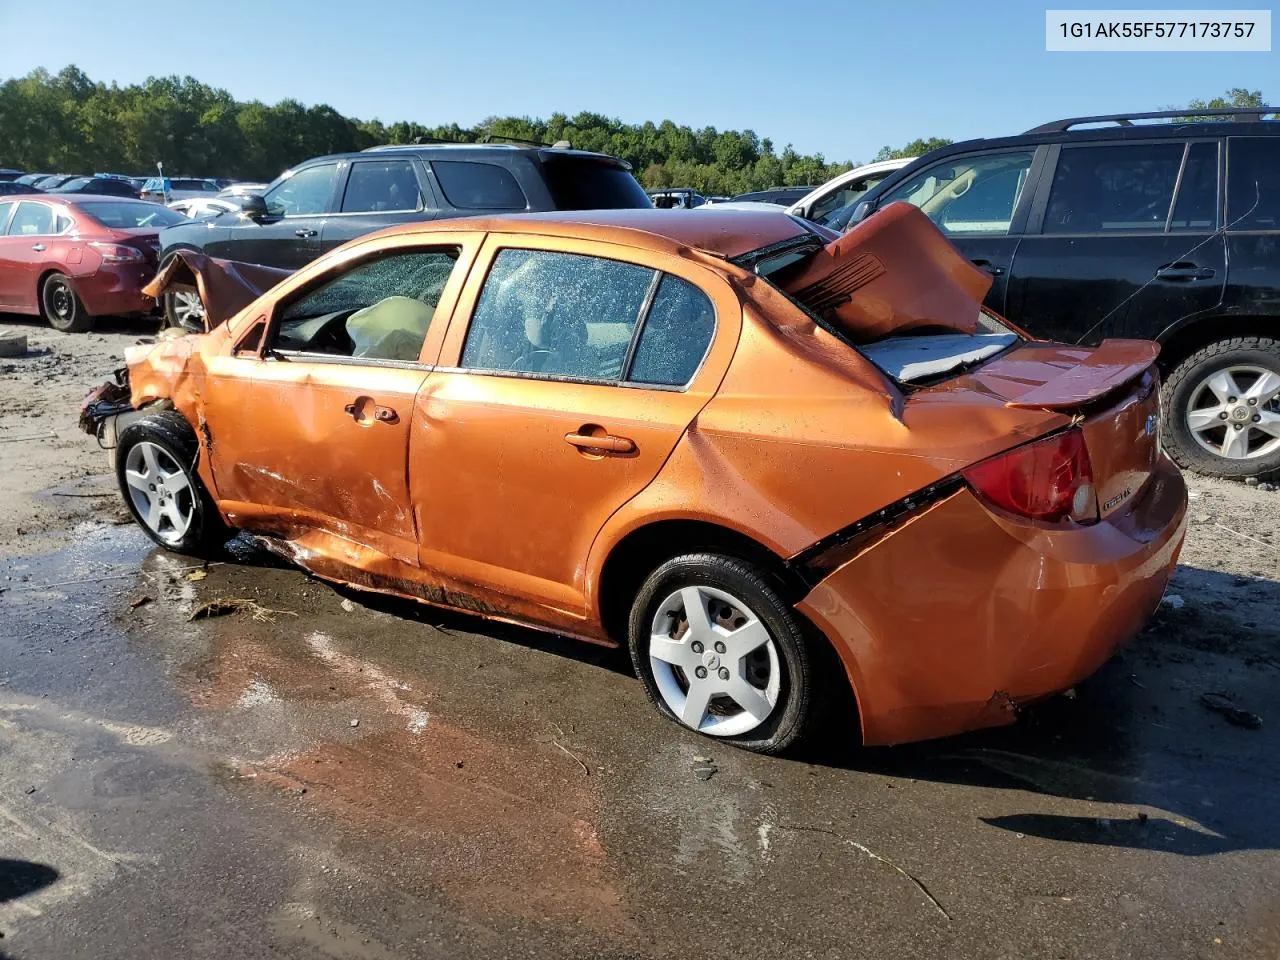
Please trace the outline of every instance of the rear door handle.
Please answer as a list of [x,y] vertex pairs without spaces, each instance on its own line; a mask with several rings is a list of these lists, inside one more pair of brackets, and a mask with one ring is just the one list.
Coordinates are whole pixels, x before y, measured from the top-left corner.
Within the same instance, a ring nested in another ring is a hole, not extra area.
[[40,252],[45,251],[46,247],[43,243],[38,243],[33,245],[31,249],[36,252]]
[[1209,267],[1200,267],[1192,263],[1182,262],[1160,266],[1156,272],[1156,277],[1163,280],[1184,281],[1204,280],[1211,279],[1216,275],[1216,271]]
[[1003,267],[992,264],[988,259],[975,259],[970,261],[976,266],[993,276],[1000,276],[1004,274],[1005,270]]
[[579,432],[566,434],[565,439],[569,444],[585,451],[600,451],[615,454],[626,454],[634,452],[636,448],[635,442],[628,438],[616,436],[610,434],[594,435]]
[[295,232],[295,236],[302,238],[309,238],[317,235],[317,231],[313,229],[297,229]]

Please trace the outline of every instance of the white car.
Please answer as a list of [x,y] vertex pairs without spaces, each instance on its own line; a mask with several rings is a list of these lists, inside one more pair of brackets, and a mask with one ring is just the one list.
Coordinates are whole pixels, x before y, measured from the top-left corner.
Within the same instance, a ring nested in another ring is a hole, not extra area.
[[199,197],[173,201],[167,205],[171,209],[191,219],[200,220],[211,219],[224,213],[239,210],[240,206],[231,200],[208,197]]
[[[860,166],[839,175],[816,188],[786,210],[790,213],[839,231],[845,228],[859,198],[892,173],[912,162],[916,158],[908,157],[876,162]],[[714,210],[750,209],[776,211],[778,205],[757,201],[731,201],[722,203],[706,204],[695,209]]]

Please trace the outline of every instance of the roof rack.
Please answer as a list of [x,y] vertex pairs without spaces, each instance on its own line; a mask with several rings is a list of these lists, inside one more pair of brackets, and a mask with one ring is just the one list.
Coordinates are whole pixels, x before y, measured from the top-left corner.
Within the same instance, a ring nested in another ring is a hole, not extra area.
[[539,141],[535,141],[527,139],[504,136],[500,135],[486,134],[480,138],[478,142],[488,144],[496,142],[521,145],[533,147],[550,147],[554,145]]
[[1167,119],[1198,117],[1229,117],[1243,121],[1260,121],[1266,116],[1280,113],[1280,108],[1268,106],[1233,108],[1182,109],[1135,113],[1104,115],[1069,118],[1040,125],[1024,132],[1030,134],[1068,131],[1074,127],[1090,124],[1111,123],[1123,127],[1133,126],[1134,120]]

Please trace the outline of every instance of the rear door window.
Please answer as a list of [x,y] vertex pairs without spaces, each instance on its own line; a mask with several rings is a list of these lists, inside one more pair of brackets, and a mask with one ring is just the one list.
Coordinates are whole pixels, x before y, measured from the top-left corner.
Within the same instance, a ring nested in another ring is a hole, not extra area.
[[678,277],[663,275],[642,330],[627,379],[634,382],[671,386],[684,386],[692,379],[711,343],[715,327],[715,311],[710,299],[694,285]]
[[48,235],[53,233],[54,217],[52,209],[44,203],[34,203],[29,201],[19,203],[8,229],[8,235],[26,236],[37,235]]
[[4,234],[7,222],[16,204],[15,202],[0,202],[0,235]]
[[389,160],[385,161],[360,161],[352,164],[341,207],[342,213],[403,212],[419,210],[423,206],[417,178],[412,162],[408,160]]
[[1184,143],[1140,143],[1115,145],[1063,146],[1051,186],[1042,232],[1052,234],[1164,231],[1185,149]]
[[476,307],[461,359],[462,368],[617,382],[621,377],[636,325],[656,271],[651,269],[597,257],[546,251],[504,249],[496,256]]
[[1170,230],[1215,230],[1218,225],[1218,143],[1205,141],[1190,144],[1181,176],[1170,225]]
[[957,236],[1003,236],[1009,233],[1013,217],[1025,186],[1034,153],[1030,150],[944,160],[909,178],[887,193],[878,206],[901,200],[917,206],[946,234]]
[[1233,137],[1228,139],[1227,222],[1233,230],[1280,231],[1280,137]]
[[484,210],[522,210],[528,208],[528,201],[515,177],[505,168],[494,164],[465,161],[433,161],[432,166],[444,197],[454,208]]

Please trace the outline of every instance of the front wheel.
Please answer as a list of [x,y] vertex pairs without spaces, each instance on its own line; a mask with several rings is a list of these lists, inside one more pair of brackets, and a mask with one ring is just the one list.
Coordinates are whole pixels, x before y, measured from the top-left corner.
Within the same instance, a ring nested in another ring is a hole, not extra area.
[[94,318],[88,314],[83,303],[76,293],[68,277],[60,273],[55,273],[47,277],[41,288],[41,305],[44,318],[53,328],[63,332],[86,332],[94,326]]
[[665,715],[695,731],[760,753],[777,754],[797,743],[814,723],[818,713],[816,663],[809,639],[796,613],[782,598],[772,576],[751,563],[718,554],[691,554],[668,560],[648,577],[635,598],[629,623],[629,642],[633,663],[653,704]]
[[1169,376],[1163,388],[1164,418],[1161,437],[1164,445],[1180,466],[1207,475],[1229,478],[1266,476],[1280,471],[1280,341],[1261,337],[1231,338],[1208,345],[1183,361]]
[[196,291],[172,291],[164,294],[164,315],[168,326],[181,328],[196,332],[205,332],[206,309]]
[[119,487],[135,520],[155,542],[176,552],[200,555],[212,553],[226,542],[228,533],[195,468],[199,447],[193,431],[185,419],[174,411],[160,411],[134,420],[122,430],[118,440],[116,464]]

